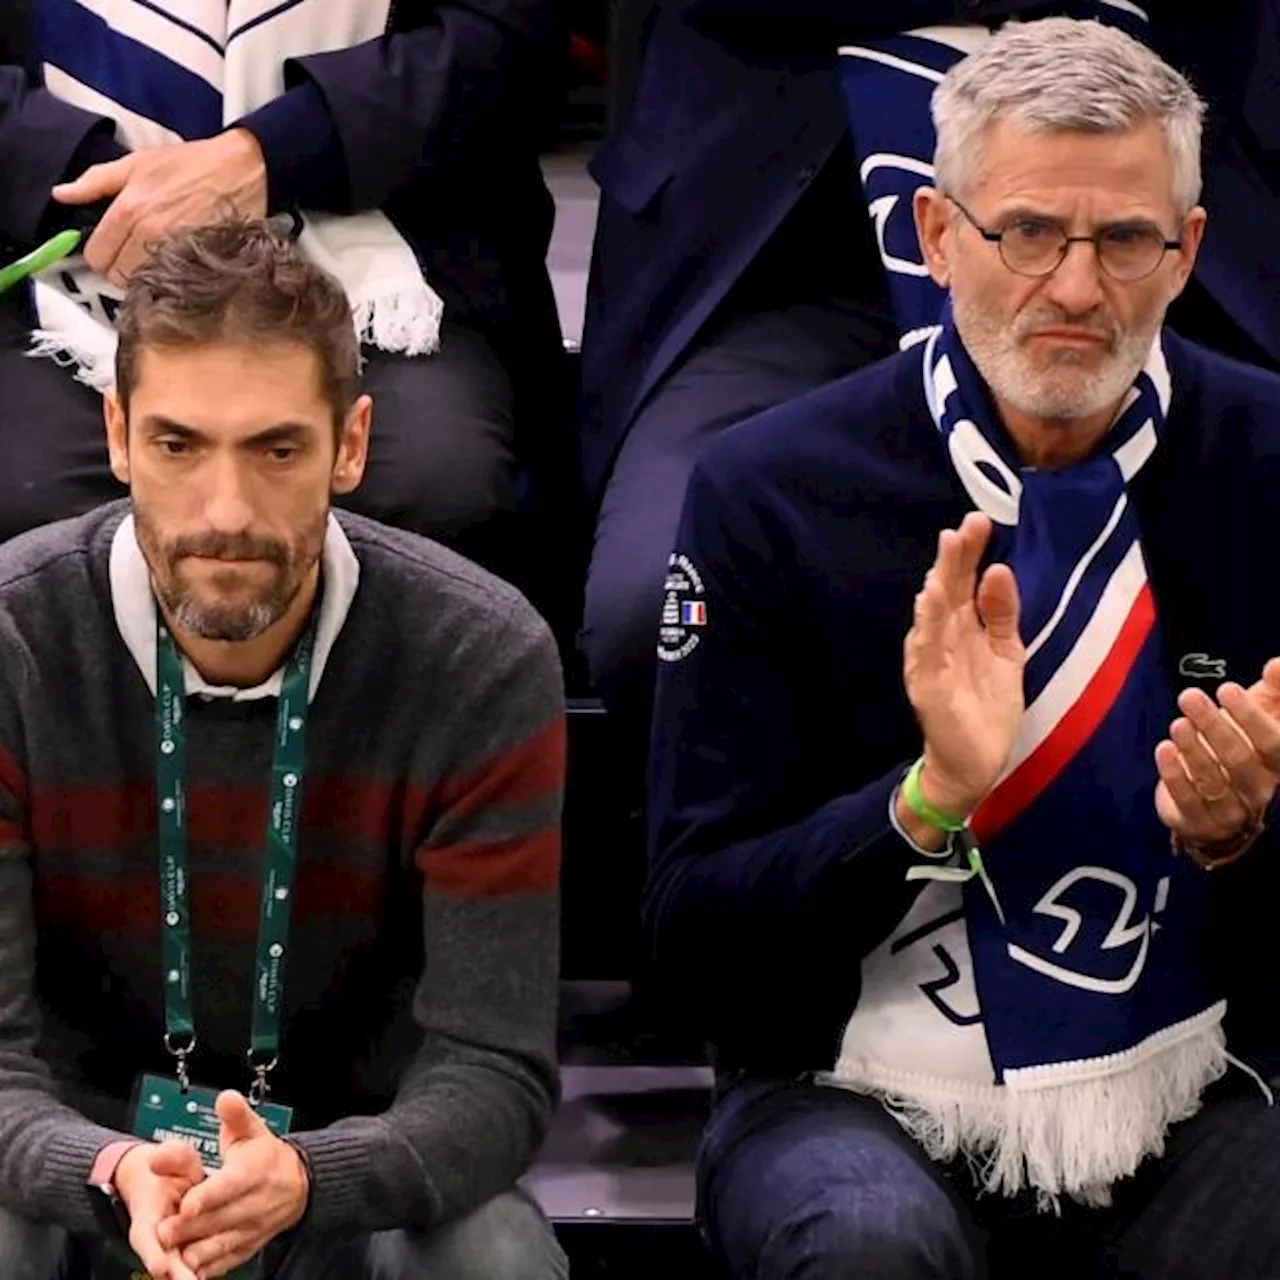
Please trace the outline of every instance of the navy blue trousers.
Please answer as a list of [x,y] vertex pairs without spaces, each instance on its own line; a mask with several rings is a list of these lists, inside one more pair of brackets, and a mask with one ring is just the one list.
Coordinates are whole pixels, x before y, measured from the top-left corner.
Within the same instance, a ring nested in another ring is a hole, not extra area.
[[1213,1090],[1199,1114],[1172,1130],[1165,1153],[1116,1186],[1113,1207],[1099,1211],[1064,1202],[1061,1216],[1036,1212],[1033,1197],[1009,1199],[979,1195],[965,1168],[935,1166],[878,1103],[846,1091],[805,1082],[747,1081],[726,1090],[707,1127],[699,1162],[699,1213],[704,1233],[724,1274],[734,1280],[1149,1280],[1273,1280],[1280,1272],[1280,1108],[1269,1106],[1257,1086],[1236,1071]]
[[703,449],[718,434],[764,410],[808,392],[896,349],[896,333],[870,309],[829,299],[738,311],[728,307],[645,403],[631,425],[609,479],[599,510],[587,583],[580,643],[593,682],[609,704],[623,739],[642,754],[647,737],[662,586],[691,471]]

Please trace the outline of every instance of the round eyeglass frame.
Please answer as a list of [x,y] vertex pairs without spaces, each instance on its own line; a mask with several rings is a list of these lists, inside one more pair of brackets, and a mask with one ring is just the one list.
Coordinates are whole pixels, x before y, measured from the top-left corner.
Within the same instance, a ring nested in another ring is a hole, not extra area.
[[1160,252],[1148,269],[1136,275],[1117,275],[1108,265],[1103,249],[1105,229],[1090,235],[1069,235],[1059,227],[1060,242],[1056,259],[1044,270],[1034,271],[1013,265],[1007,256],[1004,238],[1009,228],[994,230],[982,225],[964,205],[952,196],[946,195],[946,199],[958,208],[965,218],[985,241],[996,245],[1002,262],[1009,271],[1027,278],[1044,278],[1053,274],[1065,260],[1073,243],[1090,243],[1094,245],[1095,256],[1101,270],[1110,278],[1120,283],[1136,283],[1151,276],[1160,266],[1169,251],[1183,248],[1183,240],[1157,240],[1158,228],[1153,228],[1152,245],[1160,244]]

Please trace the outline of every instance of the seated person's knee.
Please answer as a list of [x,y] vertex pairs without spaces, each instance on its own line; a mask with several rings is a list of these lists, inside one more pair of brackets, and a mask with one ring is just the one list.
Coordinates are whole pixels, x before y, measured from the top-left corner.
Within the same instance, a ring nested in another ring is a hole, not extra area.
[[465,1217],[425,1234],[395,1233],[375,1240],[375,1251],[382,1239],[391,1250],[404,1249],[411,1257],[401,1269],[386,1266],[390,1259],[374,1257],[383,1270],[374,1272],[403,1280],[421,1276],[438,1276],[456,1280],[568,1280],[568,1262],[558,1244],[550,1226],[537,1207],[520,1192],[510,1192],[496,1197]]
[[849,1187],[832,1186],[789,1223],[772,1233],[761,1254],[756,1274],[768,1280],[971,1280],[975,1273],[973,1256],[956,1211],[944,1193],[922,1182],[920,1186]]

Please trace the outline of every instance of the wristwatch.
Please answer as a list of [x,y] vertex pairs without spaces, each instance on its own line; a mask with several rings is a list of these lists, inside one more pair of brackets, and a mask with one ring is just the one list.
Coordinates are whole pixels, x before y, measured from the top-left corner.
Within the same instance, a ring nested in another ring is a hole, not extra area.
[[139,1143],[135,1141],[118,1141],[110,1144],[98,1153],[86,1183],[86,1190],[95,1221],[103,1235],[109,1239],[116,1238],[127,1239],[131,1223],[128,1208],[116,1189],[114,1178],[117,1167],[125,1154]]
[[1251,815],[1250,820],[1242,830],[1224,840],[1210,844],[1195,844],[1183,841],[1175,835],[1172,839],[1173,852],[1187,855],[1201,870],[1208,872],[1230,865],[1237,861],[1250,851],[1267,828],[1266,810],[1261,813]]
[[131,1225],[131,1220],[127,1207],[111,1182],[87,1184],[86,1189],[90,1197],[94,1218],[102,1234],[108,1238],[127,1239]]

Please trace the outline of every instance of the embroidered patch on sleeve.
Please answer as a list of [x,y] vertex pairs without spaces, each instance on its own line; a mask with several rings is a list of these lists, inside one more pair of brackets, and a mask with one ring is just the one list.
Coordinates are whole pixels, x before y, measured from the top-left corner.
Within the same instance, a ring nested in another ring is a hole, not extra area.
[[708,625],[708,607],[703,580],[690,559],[682,553],[672,553],[664,586],[664,600],[657,649],[658,659],[668,662],[676,662],[688,657],[700,643],[702,630]]

